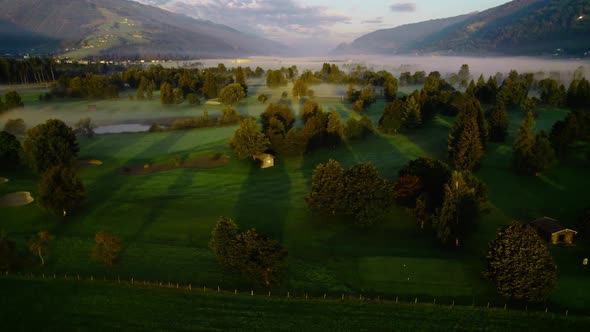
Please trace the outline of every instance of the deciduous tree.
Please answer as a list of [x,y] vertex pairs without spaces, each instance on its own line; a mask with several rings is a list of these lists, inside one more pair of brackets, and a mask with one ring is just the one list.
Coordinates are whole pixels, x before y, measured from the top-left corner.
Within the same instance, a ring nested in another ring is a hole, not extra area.
[[108,267],[110,267],[114,265],[118,259],[122,248],[122,243],[120,238],[110,233],[106,232],[99,232],[95,234],[95,245],[93,249],[93,257],[100,263]]
[[24,155],[34,171],[42,173],[52,167],[59,165],[70,165],[76,158],[79,151],[79,146],[74,131],[60,120],[48,120],[44,123],[32,128],[28,131],[23,144]]
[[251,157],[258,153],[266,151],[270,146],[270,142],[264,133],[260,132],[258,125],[254,119],[249,118],[241,121],[240,126],[236,131],[230,142],[230,146],[239,159],[243,159]]
[[46,259],[49,253],[49,246],[51,242],[55,237],[47,231],[39,231],[34,237],[30,239],[29,244],[29,251],[40,259],[40,263],[41,267],[45,267]]
[[531,226],[518,223],[514,223],[501,229],[494,240],[490,242],[488,247],[486,276],[494,283],[499,293],[505,297],[532,302],[540,302],[546,300],[553,290],[556,278],[556,266],[545,242]]
[[68,166],[58,165],[51,168],[43,174],[39,187],[39,191],[37,200],[42,207],[59,216],[65,216],[75,210],[80,206],[86,195],[84,187],[74,168]]

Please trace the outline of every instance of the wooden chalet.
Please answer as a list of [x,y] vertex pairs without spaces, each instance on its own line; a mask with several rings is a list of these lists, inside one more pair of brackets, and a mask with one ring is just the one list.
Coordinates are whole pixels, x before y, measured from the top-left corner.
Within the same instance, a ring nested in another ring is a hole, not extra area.
[[577,233],[577,232],[564,226],[556,220],[548,217],[543,217],[538,219],[531,222],[531,225],[536,228],[540,235],[554,245],[559,244],[566,244],[570,245],[573,244],[573,238]]

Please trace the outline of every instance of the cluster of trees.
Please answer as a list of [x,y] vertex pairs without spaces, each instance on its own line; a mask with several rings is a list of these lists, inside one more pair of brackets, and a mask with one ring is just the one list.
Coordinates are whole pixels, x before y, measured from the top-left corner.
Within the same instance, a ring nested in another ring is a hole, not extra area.
[[377,169],[372,163],[358,164],[345,170],[337,161],[331,160],[324,164],[320,164],[315,168],[312,179],[312,189],[305,199],[309,208],[323,216],[332,217],[338,217],[350,220],[357,226],[365,227],[373,225],[379,218],[383,216],[394,203],[393,186],[390,181],[381,177]]
[[88,73],[92,73],[98,75],[104,75],[110,72],[116,72],[124,70],[124,66],[104,63],[99,63],[83,64],[76,62],[68,63],[64,63],[57,61],[50,57],[33,57],[26,59],[16,59],[0,57],[0,84],[19,84],[48,83],[53,82],[63,76],[80,76]]
[[40,96],[40,100],[50,100],[54,98],[64,98],[66,97],[92,99],[98,99],[119,98],[119,91],[123,90],[124,84],[120,74],[113,74],[109,76],[96,75],[89,73],[79,76],[73,77],[67,76],[63,76],[58,79],[51,88],[50,92]]
[[269,287],[274,283],[278,282],[287,265],[287,261],[288,251],[278,242],[269,238],[253,229],[244,232],[240,232],[237,224],[231,218],[221,217],[214,227],[209,246],[216,257],[220,265],[224,268],[239,272],[254,282]]
[[346,139],[358,139],[363,138],[370,134],[374,133],[373,123],[366,115],[358,119],[354,117],[350,118],[344,126],[337,112],[333,111],[328,113],[323,111],[318,103],[307,100],[303,106],[301,115],[303,123],[303,128],[299,129],[294,126],[296,118],[288,104],[283,103],[277,104],[271,103],[261,115],[262,130],[254,119],[246,119],[241,122],[239,127],[230,141],[230,146],[241,160],[269,150],[273,153],[288,156],[300,155],[321,147],[334,147]]
[[426,72],[422,71],[416,71],[413,75],[409,72],[402,72],[400,75],[399,82],[400,86],[417,85],[421,85],[425,83],[426,79]]
[[576,142],[590,142],[590,112],[578,111],[573,111],[568,114],[564,120],[561,120],[555,123],[552,128],[550,134],[550,141],[558,156],[563,157],[567,155],[572,149]]
[[428,158],[420,158],[411,161],[399,171],[399,178],[394,184],[394,198],[398,204],[407,208],[416,218],[422,229],[430,230],[442,244],[459,246],[464,242],[474,229],[482,208],[487,200],[487,192],[484,184],[479,181],[468,172],[452,171],[446,164],[440,161]]
[[266,85],[270,88],[275,88],[287,85],[288,81],[283,72],[284,71],[278,70],[268,70],[266,73]]
[[0,94],[0,114],[4,111],[6,111],[17,108],[24,107],[24,104],[19,93],[15,91],[10,91],[5,94],[4,99]]
[[26,162],[41,178],[37,200],[41,206],[57,215],[65,217],[67,213],[79,208],[85,196],[84,186],[78,176],[75,164],[79,150],[79,147],[74,130],[59,120],[50,120],[28,130],[22,145],[22,154]]
[[535,123],[533,114],[529,111],[526,115],[524,120],[518,131],[513,147],[513,166],[515,171],[520,174],[527,175],[531,175],[538,174],[549,168],[556,160],[556,153],[550,141],[549,136],[544,130],[536,134],[534,129]]
[[[92,253],[92,257],[99,263],[107,267],[113,266],[119,258],[122,247],[120,238],[108,232],[98,232],[95,236],[95,244]],[[19,252],[16,242],[8,238],[4,232],[0,232],[0,272],[16,270],[22,266],[25,261]],[[47,230],[41,230],[32,237],[28,242],[28,252],[38,260],[41,268],[45,268],[50,251],[51,244],[56,237]]]
[[373,86],[368,86],[360,90],[356,90],[353,85],[349,85],[346,95],[347,99],[352,103],[354,112],[361,112],[376,102],[377,97],[375,92]]

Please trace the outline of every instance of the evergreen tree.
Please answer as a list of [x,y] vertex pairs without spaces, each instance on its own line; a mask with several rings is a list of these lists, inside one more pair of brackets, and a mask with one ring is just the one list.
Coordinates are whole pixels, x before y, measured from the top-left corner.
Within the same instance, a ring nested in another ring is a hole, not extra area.
[[489,137],[491,141],[496,142],[504,142],[508,133],[508,124],[506,108],[502,101],[498,101],[494,109],[490,112],[488,120],[489,128]]
[[419,128],[422,124],[422,118],[420,106],[415,97],[412,96],[404,102],[402,110],[402,122],[405,128]]
[[459,137],[456,147],[453,148],[452,163],[455,169],[462,171],[473,171],[478,169],[484,154],[483,148],[479,134],[477,123],[474,118],[466,118],[463,125],[463,129]]
[[249,95],[248,94],[248,86],[246,82],[246,75],[242,67],[240,65],[236,70],[236,83],[240,84],[242,86],[245,96]]
[[544,171],[550,167],[556,160],[556,156],[555,151],[552,146],[547,133],[543,130],[536,135],[535,140],[535,144],[533,148],[532,154],[533,160],[533,169],[535,173],[540,173]]
[[437,238],[444,244],[453,244],[458,247],[465,241],[467,235],[471,232],[479,214],[479,203],[474,180],[468,181],[469,175],[459,172],[454,172],[449,182],[445,186],[445,191],[443,205],[438,220],[435,220],[435,227]]
[[384,90],[385,97],[387,101],[391,102],[395,100],[397,98],[398,86],[398,82],[396,78],[392,76],[391,76],[389,77],[388,77],[385,83]]
[[328,121],[326,130],[328,135],[330,136],[330,143],[335,144],[343,140],[345,136],[344,132],[345,128],[337,112],[333,111],[328,114]]
[[485,128],[482,130],[480,126],[485,126],[485,121],[482,114],[481,107],[478,102],[475,100],[467,103],[455,122],[451,130],[448,141],[448,145],[449,159],[455,168],[459,170],[474,170],[478,168],[483,156],[484,144],[487,133]]
[[518,131],[513,147],[513,166],[516,172],[520,174],[530,174],[534,173],[534,156],[535,136],[534,132],[535,122],[532,112],[528,112],[521,126]]
[[162,105],[171,105],[175,103],[175,98],[173,89],[171,84],[167,82],[162,82],[160,86],[160,100]]
[[379,126],[382,131],[392,134],[397,133],[402,124],[402,118],[403,102],[399,99],[397,99],[392,102],[387,104],[384,109],[383,114],[379,121]]
[[554,288],[556,277],[556,266],[545,242],[533,227],[518,223],[513,223],[499,231],[495,239],[488,244],[487,267],[485,274],[495,285],[499,293],[505,297],[532,302],[540,302],[546,300]]
[[213,99],[218,97],[218,90],[217,83],[215,79],[214,75],[211,70],[207,70],[205,76],[205,80],[202,88],[202,92],[205,97],[209,99]]

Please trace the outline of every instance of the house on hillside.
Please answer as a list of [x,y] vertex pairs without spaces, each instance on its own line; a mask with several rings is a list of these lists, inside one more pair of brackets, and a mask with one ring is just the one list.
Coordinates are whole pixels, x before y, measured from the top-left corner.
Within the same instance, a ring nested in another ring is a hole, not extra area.
[[555,245],[558,244],[565,244],[569,245],[573,244],[573,238],[577,233],[577,232],[566,227],[560,223],[556,220],[548,217],[544,217],[538,219],[531,222],[531,225],[536,228],[540,235]]
[[263,153],[259,153],[254,155],[253,156],[254,159],[259,161],[260,163],[260,168],[264,168],[262,169],[274,167],[274,162],[275,156],[274,156],[270,154]]

